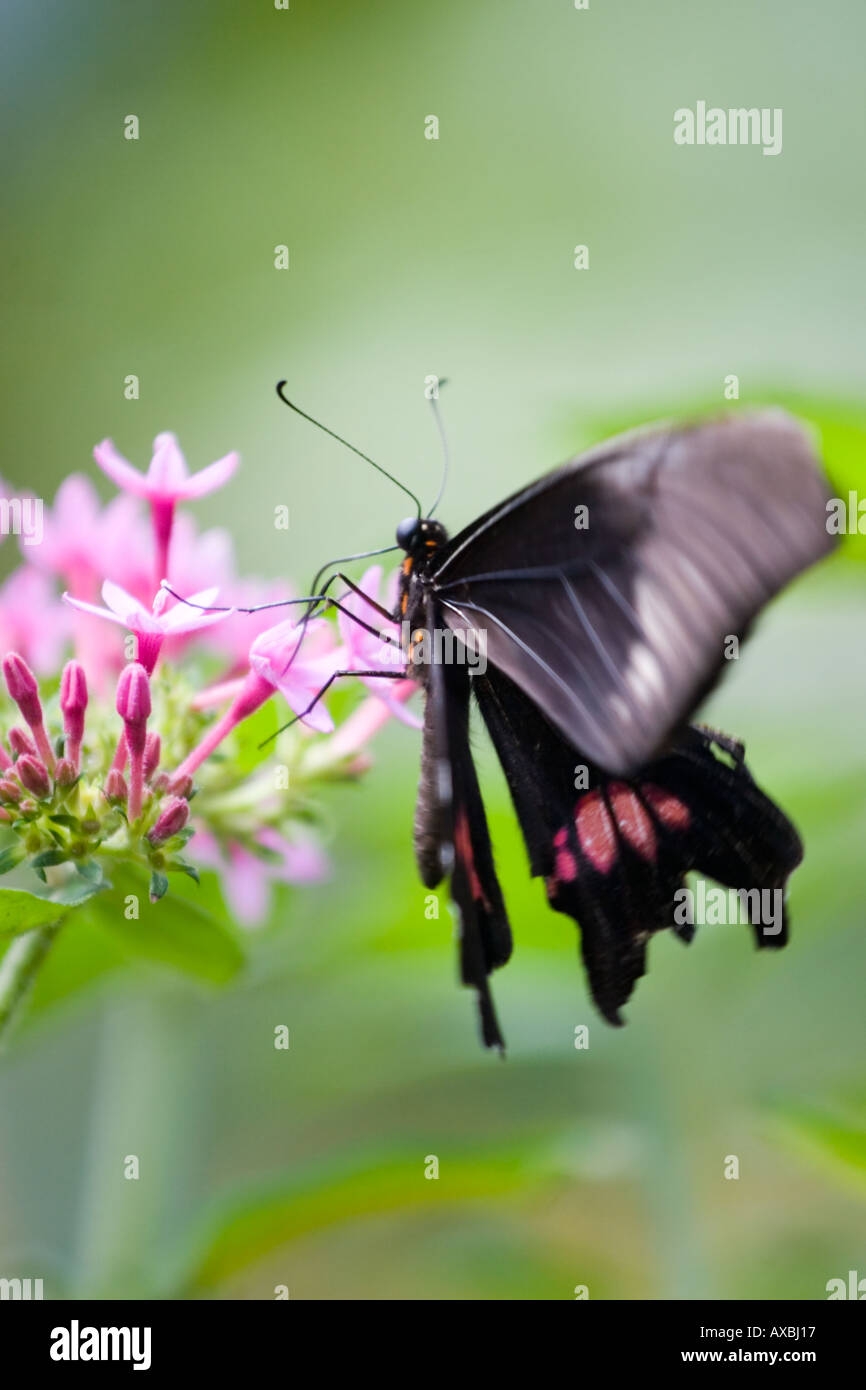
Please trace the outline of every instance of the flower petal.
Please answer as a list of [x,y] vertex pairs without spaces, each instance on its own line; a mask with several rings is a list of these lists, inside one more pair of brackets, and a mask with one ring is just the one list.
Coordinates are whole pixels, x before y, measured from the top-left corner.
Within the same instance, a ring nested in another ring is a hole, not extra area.
[[125,620],[117,614],[110,610],[73,597],[65,591],[61,597],[64,602],[78,610],[103,618],[121,625],[126,626]]
[[161,625],[137,598],[112,581],[107,580],[103,583],[101,592],[104,601],[114,614],[130,628],[149,632],[161,630]]
[[233,475],[239,463],[239,455],[234,451],[186,478],[176,494],[178,498],[188,499],[199,498],[223,486]]
[[126,460],[118,454],[111,440],[107,439],[93,449],[95,461],[111,480],[120,488],[142,498],[150,498],[151,492],[147,478]]
[[163,432],[155,438],[153,448],[154,452],[148,469],[147,480],[151,498],[166,501],[174,501],[183,496],[189,476],[187,465],[175,435],[170,432]]

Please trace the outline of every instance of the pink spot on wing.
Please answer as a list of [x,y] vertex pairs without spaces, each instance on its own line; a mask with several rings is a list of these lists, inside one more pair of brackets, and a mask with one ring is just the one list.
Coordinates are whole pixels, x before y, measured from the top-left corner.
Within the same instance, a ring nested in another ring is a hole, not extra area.
[[688,829],[691,823],[691,817],[688,807],[676,797],[662,788],[652,784],[645,784],[642,788],[643,795],[652,807],[661,822],[669,829],[683,831]]
[[654,862],[656,858],[657,846],[656,836],[651,819],[634,790],[620,782],[610,783],[609,796],[613,812],[622,835],[635,850],[647,861]]
[[461,808],[455,817],[454,834],[454,846],[456,857],[464,867],[473,900],[481,902],[489,911],[489,905],[476,869],[469,822],[465,811]]
[[568,846],[568,838],[566,829],[562,828],[554,835],[555,863],[553,879],[556,883],[575,881],[578,871],[576,858]]
[[577,804],[575,821],[580,846],[595,868],[604,873],[608,872],[617,858],[617,843],[614,824],[600,791],[593,791],[584,796]]

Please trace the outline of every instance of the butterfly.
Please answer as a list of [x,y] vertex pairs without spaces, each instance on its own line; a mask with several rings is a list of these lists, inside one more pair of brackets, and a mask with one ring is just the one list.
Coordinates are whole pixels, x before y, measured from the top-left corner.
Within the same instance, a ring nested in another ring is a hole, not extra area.
[[745,894],[757,946],[779,948],[787,942],[787,918],[764,920],[761,893],[783,897],[788,878],[804,850],[793,824],[752,778],[739,741],[690,721],[763,606],[793,577],[833,549],[826,525],[827,486],[806,432],[785,413],[773,411],[629,434],[573,459],[501,502],[452,538],[432,515],[408,518],[397,529],[397,545],[405,552],[395,619],[407,625],[409,673],[421,680],[425,697],[420,783],[414,823],[415,853],[422,882],[431,890],[447,879],[457,910],[460,978],[476,992],[483,1044],[504,1050],[489,977],[510,959],[512,938],[470,743],[470,708],[476,704],[502,766],[528,853],[530,874],[543,878],[550,907],[575,919],[591,995],[602,1016],[615,1026],[646,964],[650,936],[668,927],[688,942],[695,926],[676,911],[687,872],[694,870]]

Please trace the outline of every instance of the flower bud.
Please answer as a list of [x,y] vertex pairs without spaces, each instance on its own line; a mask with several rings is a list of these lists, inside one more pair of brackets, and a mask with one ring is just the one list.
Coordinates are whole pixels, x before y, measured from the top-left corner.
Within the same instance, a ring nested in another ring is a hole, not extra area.
[[159,734],[155,732],[149,732],[146,737],[144,755],[143,768],[145,779],[149,780],[155,771],[159,763],[161,751],[161,742]]
[[22,793],[21,788],[16,781],[9,777],[5,777],[0,780],[0,800],[8,802],[17,803],[21,798]]
[[43,724],[43,717],[36,678],[28,665],[18,653],[11,652],[3,660],[2,667],[5,680],[11,697],[18,705],[22,715],[32,732],[38,752],[46,766],[53,769],[54,763],[54,755]]
[[112,768],[107,775],[104,789],[107,799],[113,804],[121,803],[126,804],[128,797],[128,789],[126,780],[119,770]]
[[75,764],[70,757],[63,757],[58,762],[55,769],[55,781],[58,786],[63,787],[69,787],[74,783],[78,775],[78,772]]
[[136,662],[127,665],[121,673],[117,686],[116,705],[117,711],[124,722],[125,739],[130,761],[130,775],[128,805],[127,809],[130,821],[135,822],[141,813],[143,790],[143,760],[146,741],[146,722],[151,712],[151,701],[149,680],[145,667]]
[[167,799],[164,803],[158,819],[147,837],[153,845],[159,845],[180,832],[186,824],[189,816],[189,807],[187,802],[182,798],[174,796]]
[[125,723],[141,724],[145,723],[151,712],[150,684],[146,671],[140,663],[132,662],[126,666],[119,677],[116,698],[116,706],[117,712]]
[[25,754],[34,757],[38,756],[36,746],[25,731],[18,726],[13,726],[10,730],[8,735],[10,746],[16,759]]
[[48,770],[39,758],[26,754],[20,757],[16,765],[16,771],[24,787],[36,797],[43,800],[50,796],[51,786]]
[[38,684],[36,678],[28,665],[18,653],[12,651],[3,660],[2,667],[7,688],[11,697],[19,707],[26,723],[32,727],[34,723],[42,724],[42,711],[38,691]]
[[61,677],[60,704],[63,716],[66,739],[65,753],[78,771],[81,742],[83,737],[88,696],[86,677],[83,667],[76,661],[69,661],[64,669]]

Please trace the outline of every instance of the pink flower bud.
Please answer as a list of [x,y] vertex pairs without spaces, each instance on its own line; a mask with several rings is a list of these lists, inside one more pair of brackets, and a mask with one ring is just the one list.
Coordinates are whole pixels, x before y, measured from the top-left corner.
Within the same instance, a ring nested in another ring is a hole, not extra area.
[[60,692],[60,705],[64,714],[78,714],[83,715],[87,707],[88,699],[88,694],[85,671],[79,662],[72,660],[67,663],[62,674]]
[[78,771],[74,762],[69,757],[64,757],[58,761],[55,770],[55,780],[58,786],[65,787],[71,786],[75,781],[78,775]]
[[181,797],[185,798],[189,798],[193,785],[193,779],[189,774],[177,776],[171,779],[169,784],[172,792]]
[[86,677],[83,667],[76,661],[69,661],[62,672],[60,695],[60,703],[64,718],[64,729],[66,737],[65,754],[72,762],[77,772],[79,766],[81,742],[83,737],[88,696]]
[[152,844],[158,845],[180,832],[186,824],[189,816],[189,807],[187,802],[182,798],[174,796],[167,799],[155,824],[150,832],[148,837]]
[[20,757],[16,765],[16,771],[24,787],[39,799],[45,799],[50,795],[51,787],[49,775],[44,763],[38,758],[26,754]]
[[42,711],[39,699],[37,680],[28,665],[18,653],[12,652],[3,659],[2,668],[9,694],[19,707],[26,723],[32,727],[34,723],[38,724],[42,723]]
[[143,791],[143,762],[146,739],[146,722],[151,712],[150,684],[146,670],[140,663],[130,663],[123,670],[118,681],[116,701],[117,712],[124,721],[125,740],[129,755],[130,769],[128,812],[130,821],[136,821],[141,811]]
[[25,754],[34,757],[38,756],[36,747],[26,732],[18,726],[13,726],[8,734],[10,746],[16,759]]
[[17,803],[21,798],[22,793],[19,785],[11,778],[5,777],[0,780],[0,800],[8,802]]
[[0,769],[9,771],[13,766],[13,761],[0,741]]
[[149,732],[146,737],[144,755],[143,766],[145,779],[149,780],[159,764],[161,749],[161,742],[159,734],[155,732]]
[[121,673],[117,686],[116,705],[117,712],[126,725],[144,725],[151,713],[150,685],[146,671],[140,663],[134,662],[128,664]]
[[11,697],[18,705],[23,717],[30,728],[40,757],[49,769],[54,768],[54,755],[43,724],[42,708],[39,697],[37,680],[28,665],[18,653],[12,652],[5,657],[2,664],[4,677]]
[[128,789],[126,781],[123,775],[119,770],[112,768],[107,775],[104,790],[106,796],[110,802],[115,803],[121,802],[125,804],[128,798]]

